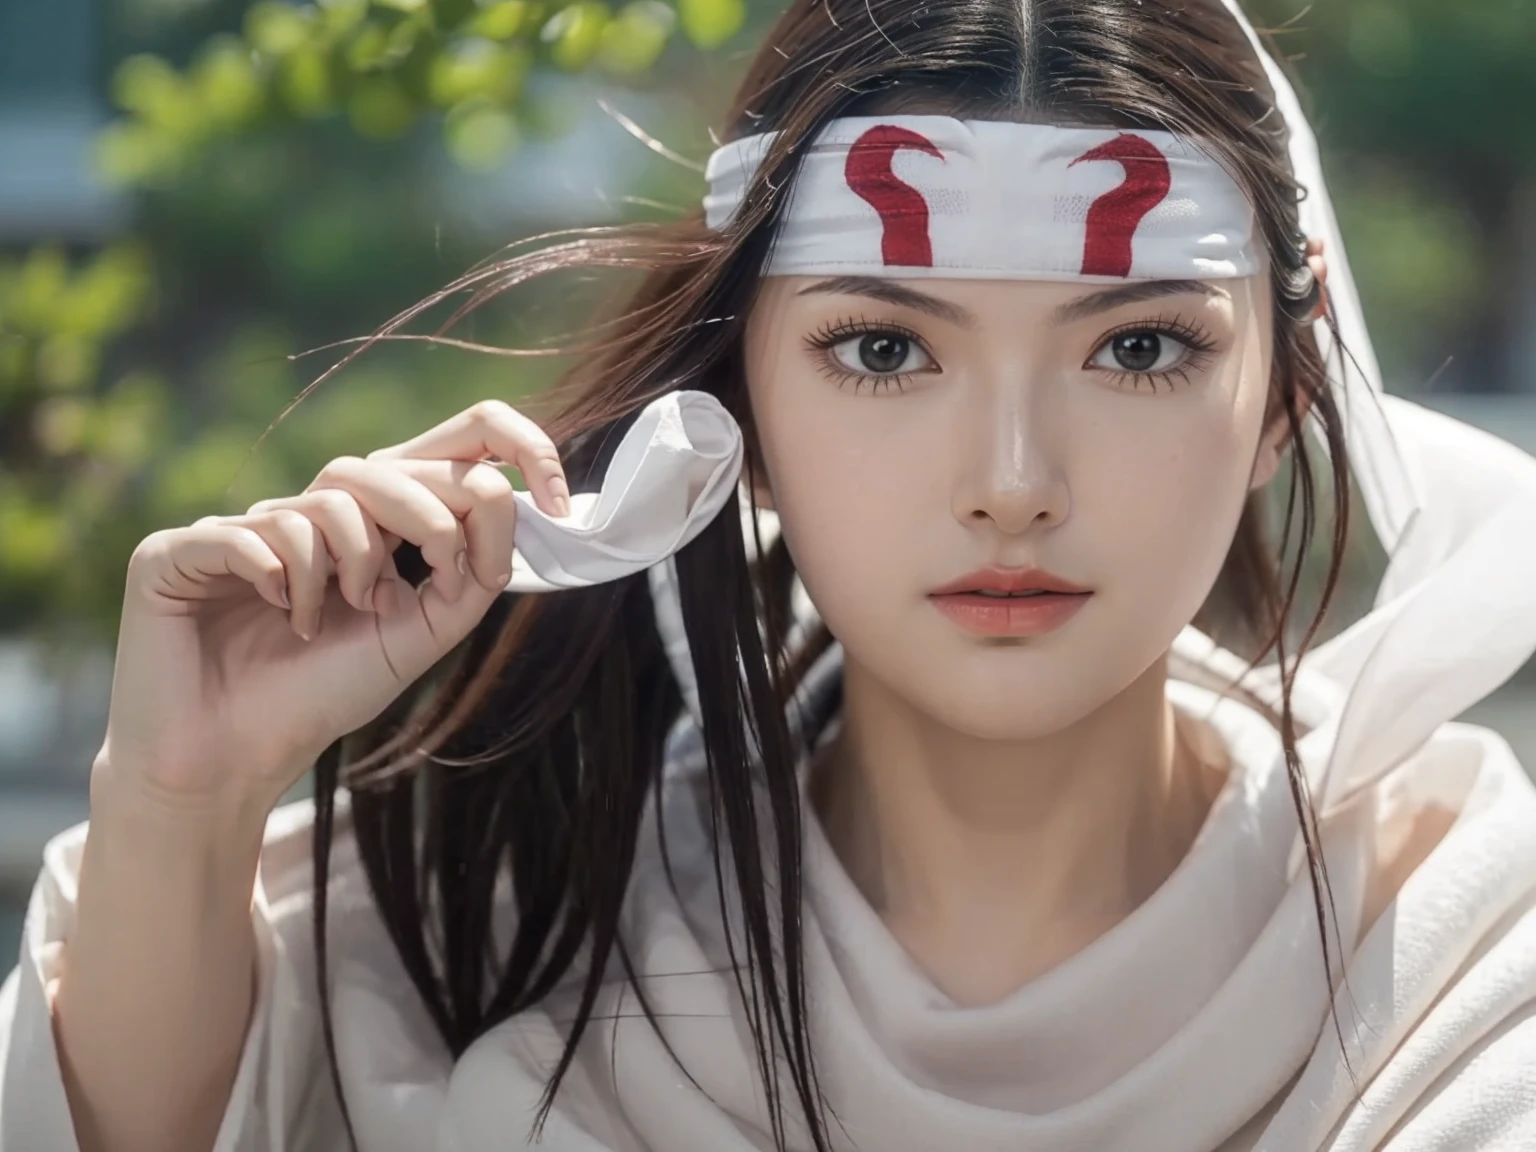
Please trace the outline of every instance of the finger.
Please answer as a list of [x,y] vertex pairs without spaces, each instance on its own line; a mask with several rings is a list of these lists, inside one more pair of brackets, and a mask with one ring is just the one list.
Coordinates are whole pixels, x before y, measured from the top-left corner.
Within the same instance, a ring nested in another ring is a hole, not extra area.
[[360,612],[377,610],[373,596],[387,557],[381,532],[351,494],[339,489],[323,489],[294,496],[260,501],[250,507],[249,515],[284,508],[298,512],[312,522],[320,531],[335,568],[338,586],[345,601]]
[[461,570],[461,554],[465,549],[464,529],[455,514],[429,488],[386,462],[341,456],[327,464],[305,492],[334,488],[350,494],[377,526],[419,546],[424,560],[432,567],[432,583],[449,603],[456,602],[461,594],[467,578],[467,560]]
[[412,439],[368,454],[368,460],[413,458],[482,461],[493,457],[514,465],[520,471],[537,506],[548,515],[561,516],[569,515],[570,497],[568,483],[555,445],[536,423],[501,400],[490,399],[478,403]]
[[386,465],[404,473],[428,488],[462,522],[470,568],[477,582],[489,591],[499,591],[510,579],[517,506],[512,486],[505,474],[490,464],[448,460],[424,460],[402,459]]
[[186,577],[205,577],[215,581],[231,576],[249,584],[266,600],[286,612],[289,606],[285,570],[281,560],[259,535],[242,526],[225,523],[222,517],[203,517],[189,527],[165,533],[152,550],[156,570],[166,576],[168,585],[178,583]]
[[290,620],[294,631],[303,639],[310,640],[319,634],[326,591],[333,565],[319,528],[303,514],[288,508],[276,508],[253,516],[233,517],[229,519],[257,534],[283,563],[291,603]]

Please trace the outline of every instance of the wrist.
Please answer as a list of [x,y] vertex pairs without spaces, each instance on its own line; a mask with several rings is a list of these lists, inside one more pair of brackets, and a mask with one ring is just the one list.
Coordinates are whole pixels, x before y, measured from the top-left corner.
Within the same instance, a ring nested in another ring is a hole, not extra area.
[[91,828],[107,831],[181,855],[191,852],[219,855],[252,856],[259,852],[266,821],[276,802],[263,796],[235,791],[213,795],[180,793],[154,787],[148,774],[115,763],[103,753],[93,762],[89,786]]

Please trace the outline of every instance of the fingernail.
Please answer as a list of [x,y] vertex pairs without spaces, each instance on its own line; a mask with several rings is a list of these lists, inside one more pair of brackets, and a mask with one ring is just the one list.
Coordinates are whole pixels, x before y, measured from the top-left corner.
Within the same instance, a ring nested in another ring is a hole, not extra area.
[[552,502],[557,516],[562,517],[567,517],[570,513],[570,501],[565,495],[556,495]]
[[511,574],[510,572],[500,575],[497,579],[498,588],[505,589],[510,582]]
[[455,561],[458,572],[462,575],[467,574],[466,552],[461,550],[456,554]]

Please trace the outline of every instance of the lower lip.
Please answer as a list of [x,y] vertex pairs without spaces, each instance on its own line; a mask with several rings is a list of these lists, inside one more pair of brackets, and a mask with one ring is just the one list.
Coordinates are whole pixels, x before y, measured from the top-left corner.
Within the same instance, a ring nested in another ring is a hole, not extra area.
[[930,596],[930,600],[937,609],[962,629],[976,635],[990,637],[1032,637],[1048,634],[1066,623],[1087,603],[1093,593],[1072,594],[1048,593],[1025,597],[1004,598],[962,593]]

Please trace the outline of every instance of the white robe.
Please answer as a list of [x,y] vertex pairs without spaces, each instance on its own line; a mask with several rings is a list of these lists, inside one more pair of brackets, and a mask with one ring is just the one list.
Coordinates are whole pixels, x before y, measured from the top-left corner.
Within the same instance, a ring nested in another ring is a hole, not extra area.
[[[1536,789],[1496,733],[1449,721],[1511,674],[1536,644],[1536,464],[1507,446],[1400,401],[1388,400],[1400,446],[1426,479],[1424,511],[1372,614],[1309,658],[1296,695],[1303,761],[1317,799],[1348,965],[1337,1008],[1364,1096],[1356,1103],[1327,1008],[1316,921],[1275,733],[1253,710],[1211,692],[1233,661],[1191,629],[1176,644],[1169,690],[1176,707],[1213,723],[1231,754],[1233,769],[1188,857],[1139,910],[1070,959],[988,1008],[955,1007],[914,966],[848,880],[813,819],[807,821],[805,939],[813,1034],[835,1147],[873,1152],[1078,1152],[1460,1152],[1536,1148]],[[752,1152],[769,1147],[754,1062],[725,956],[688,740],[678,740],[663,795],[681,898],[665,882],[648,822],[622,928],[682,1070],[678,1069],[619,980],[608,985],[538,1146],[566,1152]],[[332,941],[335,1022],[344,1087],[363,1152],[499,1152],[522,1143],[574,1000],[568,988],[483,1036],[454,1064],[435,1036],[372,909],[341,817]],[[309,805],[295,805],[271,817],[254,906],[260,976],[254,1019],[217,1145],[217,1152],[315,1152],[345,1147],[321,1045],[310,926]],[[0,1150],[66,1152],[75,1147],[49,1023],[47,990],[70,934],[82,827],[52,841],[27,916],[20,966],[0,991]],[[1360,924],[1365,885],[1388,831],[1435,805],[1455,813],[1454,823],[1371,926]],[[817,673],[835,677],[835,652]]]

